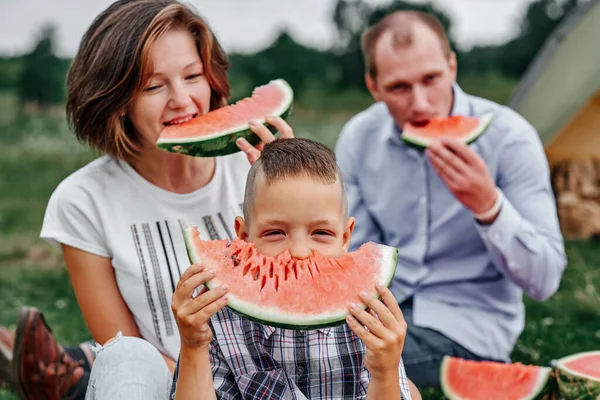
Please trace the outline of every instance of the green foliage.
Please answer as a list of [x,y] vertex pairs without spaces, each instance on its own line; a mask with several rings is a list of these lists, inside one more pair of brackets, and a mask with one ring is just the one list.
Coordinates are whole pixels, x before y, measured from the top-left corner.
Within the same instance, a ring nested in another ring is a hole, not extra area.
[[68,67],[68,63],[56,56],[54,52],[55,40],[55,28],[49,25],[42,28],[39,38],[33,50],[29,53],[22,57],[22,67],[18,82],[18,91],[20,99],[22,103],[33,103],[41,107],[45,107],[54,104],[63,102],[65,99],[65,92],[64,88],[65,76]]
[[520,24],[519,31],[516,37],[504,44],[496,46],[477,46],[468,51],[459,54],[459,62],[461,73],[468,75],[474,72],[496,71],[513,79],[519,79],[524,73],[529,65],[553,32],[559,25],[582,1],[574,0],[537,0],[529,4]]
[[231,93],[234,99],[247,96],[254,87],[264,84],[273,79],[282,78],[288,81],[297,94],[301,94],[304,89],[315,83],[327,86],[334,78],[336,73],[331,54],[306,47],[299,44],[286,32],[282,31],[276,40],[267,48],[255,54],[249,55],[242,55],[234,54],[230,55],[231,67],[230,76],[232,80],[239,79],[244,83],[244,90]]

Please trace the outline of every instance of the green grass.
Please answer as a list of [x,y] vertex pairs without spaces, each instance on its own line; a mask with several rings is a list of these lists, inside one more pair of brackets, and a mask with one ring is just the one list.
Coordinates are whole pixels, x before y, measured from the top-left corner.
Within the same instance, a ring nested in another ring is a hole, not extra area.
[[[0,231],[0,323],[13,328],[20,306],[31,305],[41,308],[60,342],[68,344],[76,344],[89,338],[59,252],[38,239],[39,232],[47,200],[57,184],[69,174],[93,158],[94,154],[80,145],[73,137],[61,116],[47,116],[27,117],[16,114],[2,117],[0,112]],[[512,360],[546,366],[550,360],[575,352],[600,348],[600,247],[597,242],[567,242],[569,264],[558,293],[549,300],[541,303],[526,298],[527,321],[525,329],[515,348]],[[310,137],[333,147],[341,127],[353,113],[371,102],[367,97],[349,94],[338,102],[319,97],[305,98],[289,120],[297,136]],[[424,390],[424,398],[443,399],[439,392]],[[17,399],[10,391],[0,390],[0,399]],[[10,98],[0,96],[0,104],[14,104]],[[316,110],[308,108],[306,104],[323,105]]]

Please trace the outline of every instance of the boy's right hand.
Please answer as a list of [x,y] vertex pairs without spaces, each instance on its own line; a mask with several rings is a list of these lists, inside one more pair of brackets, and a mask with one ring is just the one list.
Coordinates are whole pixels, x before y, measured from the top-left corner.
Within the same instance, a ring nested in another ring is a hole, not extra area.
[[[213,337],[211,328],[208,323],[212,315],[227,305],[227,289],[222,286],[209,290],[202,285],[214,277],[214,272],[207,269],[199,263],[190,266],[182,275],[173,294],[172,301],[172,310],[179,329],[182,345],[191,348],[208,347]],[[203,286],[200,292],[194,299],[193,294],[198,286]]]

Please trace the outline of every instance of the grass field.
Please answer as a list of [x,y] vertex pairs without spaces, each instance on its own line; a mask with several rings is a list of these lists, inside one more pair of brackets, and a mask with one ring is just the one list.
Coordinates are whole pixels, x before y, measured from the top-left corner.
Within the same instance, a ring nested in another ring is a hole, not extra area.
[[[0,324],[13,327],[20,306],[33,304],[44,312],[57,337],[64,343],[74,344],[89,338],[60,255],[57,251],[39,240],[38,236],[46,203],[52,191],[63,178],[92,159],[94,155],[77,143],[69,132],[63,118],[19,116],[14,101],[4,95],[0,100],[0,146],[0,261]],[[515,349],[513,356],[514,361],[546,365],[550,360],[575,352],[600,348],[600,245],[596,242],[567,242],[569,265],[558,293],[545,303],[539,303],[526,298],[527,319],[526,328]],[[297,108],[289,121],[298,136],[314,138],[332,147],[342,125],[351,114],[345,107],[328,109],[328,113]],[[9,390],[0,390],[0,399],[17,399]],[[424,391],[424,397],[433,399],[442,398],[436,391]]]

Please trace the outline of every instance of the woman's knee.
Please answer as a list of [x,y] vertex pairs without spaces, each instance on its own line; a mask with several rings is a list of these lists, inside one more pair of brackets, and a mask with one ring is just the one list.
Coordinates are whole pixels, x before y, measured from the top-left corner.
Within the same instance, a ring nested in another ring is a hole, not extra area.
[[147,341],[138,337],[124,336],[119,332],[115,337],[109,340],[103,345],[98,345],[93,348],[96,355],[95,366],[99,363],[108,362],[117,365],[121,365],[124,363],[132,363],[136,364],[141,362],[151,364],[158,363],[158,365],[164,364],[164,360],[156,347]]

